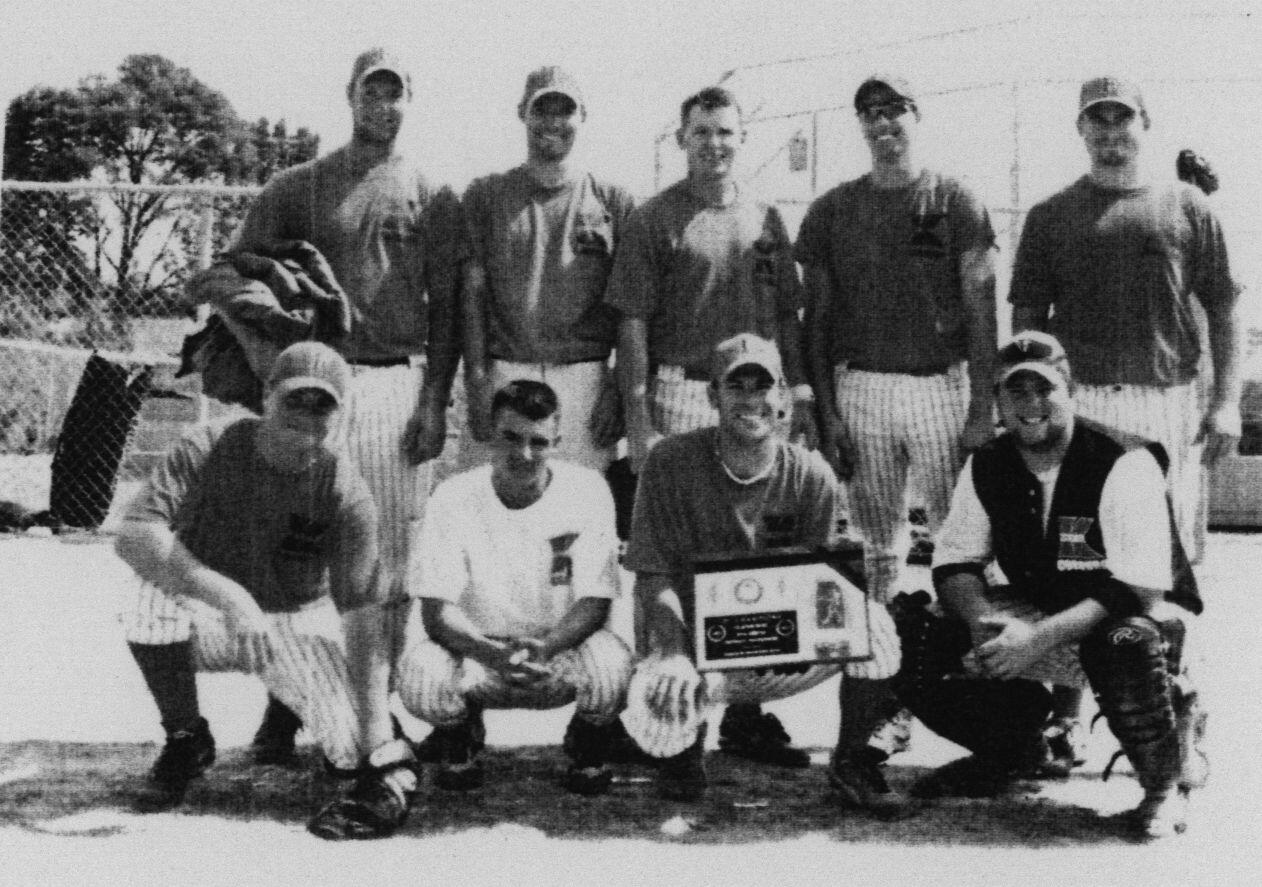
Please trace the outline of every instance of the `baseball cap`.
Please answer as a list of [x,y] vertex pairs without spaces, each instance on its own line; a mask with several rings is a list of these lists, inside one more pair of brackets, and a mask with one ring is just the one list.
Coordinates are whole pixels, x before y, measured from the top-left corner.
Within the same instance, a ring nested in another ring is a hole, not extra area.
[[1018,372],[1028,371],[1036,373],[1056,385],[1067,384],[1070,379],[1070,369],[1066,352],[1061,344],[1055,337],[1043,332],[1028,330],[1014,335],[999,349],[996,362],[996,384],[1001,385]]
[[412,88],[410,75],[400,56],[392,50],[382,47],[374,47],[363,52],[356,59],[353,65],[349,84],[354,87],[373,74],[380,71],[388,71],[398,76],[403,85],[407,96],[411,98]]
[[711,378],[716,383],[727,379],[736,369],[751,365],[765,369],[775,381],[780,381],[783,377],[781,358],[777,346],[772,342],[751,333],[742,333],[718,343],[713,351],[711,363]]
[[896,75],[882,74],[873,74],[863,81],[855,92],[854,103],[856,111],[863,111],[868,105],[873,93],[883,90],[892,93],[894,100],[901,100],[914,105],[916,104],[915,90],[905,78]]
[[304,341],[289,346],[278,355],[268,376],[267,385],[268,389],[284,395],[297,390],[311,388],[327,392],[340,405],[344,400],[350,378],[350,370],[345,360],[336,351],[324,344],[312,341]]
[[1079,115],[1091,107],[1097,104],[1112,102],[1126,106],[1137,114],[1147,116],[1141,92],[1136,84],[1113,76],[1102,76],[1086,81],[1081,87],[1079,103]]
[[554,93],[562,95],[571,99],[581,114],[585,117],[585,105],[582,92],[575,78],[559,66],[550,65],[541,67],[531,72],[527,77],[522,99],[518,108],[519,117],[524,119],[527,112],[536,100],[544,95]]

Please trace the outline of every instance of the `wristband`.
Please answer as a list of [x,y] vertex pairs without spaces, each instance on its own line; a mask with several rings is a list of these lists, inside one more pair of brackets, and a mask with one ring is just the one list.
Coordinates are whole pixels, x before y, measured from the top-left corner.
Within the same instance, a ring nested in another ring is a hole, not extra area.
[[792,386],[792,397],[794,401],[811,402],[815,401],[815,395],[813,390],[810,385],[804,383]]

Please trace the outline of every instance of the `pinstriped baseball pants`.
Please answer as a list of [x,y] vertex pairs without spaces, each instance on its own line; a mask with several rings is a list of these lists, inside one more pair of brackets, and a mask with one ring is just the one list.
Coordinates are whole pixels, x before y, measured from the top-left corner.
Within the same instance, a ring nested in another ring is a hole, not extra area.
[[451,726],[461,723],[467,715],[469,702],[488,708],[516,708],[549,709],[575,702],[577,713],[598,726],[612,722],[623,709],[633,666],[633,655],[625,643],[614,633],[604,629],[595,632],[577,648],[560,653],[549,660],[553,676],[537,685],[523,688],[510,683],[471,658],[456,656],[433,641],[421,641],[409,646],[400,662],[397,689],[407,711],[435,726]]
[[1200,428],[1202,412],[1196,382],[1168,388],[1136,385],[1098,385],[1078,384],[1074,393],[1075,409],[1078,414],[1107,426],[1161,443],[1171,462],[1167,474],[1176,526],[1188,557],[1195,564],[1203,557],[1205,527],[1201,523],[1203,514],[1198,507],[1201,495],[1203,445],[1194,443]]
[[329,599],[295,612],[267,614],[275,635],[274,661],[261,668],[239,656],[236,640],[219,611],[197,601],[179,598],[139,579],[134,606],[120,615],[128,643],[158,645],[192,641],[195,669],[212,673],[234,671],[258,675],[270,693],[298,715],[326,756],[336,767],[356,768],[366,751],[360,748],[360,718],[357,702],[350,692],[340,617]]
[[851,519],[867,544],[869,595],[886,604],[898,570],[894,538],[906,519],[905,498],[909,476],[914,477],[926,513],[929,532],[936,534],[947,513],[958,472],[964,462],[961,442],[967,415],[969,388],[965,364],[959,363],[942,374],[923,376],[850,370],[840,365],[835,370],[836,407],[855,453],[854,473],[850,483]]

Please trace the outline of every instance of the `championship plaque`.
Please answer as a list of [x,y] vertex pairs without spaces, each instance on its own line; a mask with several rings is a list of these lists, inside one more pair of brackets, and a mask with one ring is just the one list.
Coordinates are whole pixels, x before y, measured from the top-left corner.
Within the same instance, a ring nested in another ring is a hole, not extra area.
[[693,561],[695,597],[694,641],[699,670],[717,670],[872,659],[861,546],[850,542],[837,547],[810,550],[801,548],[708,557]]

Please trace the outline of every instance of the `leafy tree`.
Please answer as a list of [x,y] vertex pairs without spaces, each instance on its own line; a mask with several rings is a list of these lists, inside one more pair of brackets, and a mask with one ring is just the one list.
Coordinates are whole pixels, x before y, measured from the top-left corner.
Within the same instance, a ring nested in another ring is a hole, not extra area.
[[[113,80],[97,75],[84,78],[75,89],[34,88],[11,102],[6,123],[4,170],[5,178],[44,181],[83,180],[138,185],[168,185],[192,183],[259,184],[279,168],[314,157],[319,140],[303,128],[290,137],[283,121],[271,126],[265,118],[250,126],[241,120],[223,95],[200,81],[188,70],[157,54],[127,56]],[[197,200],[185,196],[151,192],[113,191],[86,198],[60,199],[62,195],[39,194],[46,224],[28,225],[22,237],[28,256],[79,255],[95,280],[75,291],[75,299],[98,298],[102,287],[111,294],[109,309],[115,313],[168,313],[179,310],[179,296],[200,218]],[[64,289],[46,263],[33,272],[51,292]],[[7,191],[3,223],[10,240],[16,228]],[[217,221],[221,237],[241,214],[240,207]]]

